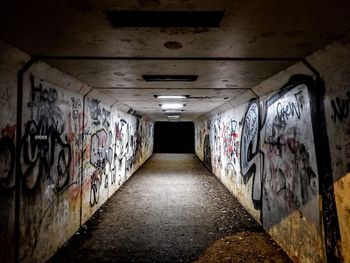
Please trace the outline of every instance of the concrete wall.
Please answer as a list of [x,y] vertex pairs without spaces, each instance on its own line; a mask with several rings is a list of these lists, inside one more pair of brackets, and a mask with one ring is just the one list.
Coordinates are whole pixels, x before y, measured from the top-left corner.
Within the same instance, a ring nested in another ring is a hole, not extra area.
[[317,52],[307,59],[321,74],[322,84],[301,62],[265,81],[252,89],[260,97],[256,99],[251,91],[215,110],[195,123],[196,153],[203,161],[284,249],[296,262],[333,262],[341,261],[350,262],[349,181],[350,161],[350,76],[349,71],[350,45],[346,43],[335,43],[325,49]]
[[86,100],[86,107],[85,116],[88,116],[86,123],[87,128],[84,131],[83,185],[82,217],[84,222],[127,180],[152,153],[153,149],[153,123],[143,119],[139,119],[129,114],[114,109],[97,99],[95,94],[89,94]]
[[[328,135],[328,139],[330,158],[329,172],[332,176],[333,180],[324,186],[326,193],[330,189],[334,190],[335,198],[335,202],[327,204],[334,209],[329,212],[325,220],[328,225],[333,220],[339,221],[339,234],[334,228],[336,238],[340,234],[338,239],[341,246],[341,252],[344,258],[344,262],[350,262],[350,46],[349,42],[338,42],[310,56],[309,61],[315,65],[321,74],[326,86],[324,97],[325,124],[325,130]],[[330,213],[335,210],[337,213]],[[329,198],[324,195],[324,199]],[[323,207],[324,211],[328,207]]]
[[[21,262],[44,262],[75,233],[79,228],[137,169],[153,152],[153,122],[144,118],[137,118],[120,110],[118,102],[102,96],[87,86],[44,63],[35,63],[24,76],[22,124],[16,123],[17,103],[17,72],[28,59],[27,55],[0,41],[2,53],[0,59],[1,88],[0,115],[1,144],[0,151],[0,262],[14,262],[16,247],[15,217],[19,217],[19,257]],[[15,201],[15,176],[20,176],[19,191],[19,208],[16,214]],[[15,145],[15,134],[20,124],[22,128],[21,145]],[[15,150],[20,151],[20,171],[15,171]]]
[[4,43],[0,42],[0,128],[0,209],[0,256],[1,262],[9,262],[14,256],[14,248],[15,238],[14,234],[15,218],[15,158],[16,144],[15,140],[16,130],[16,122],[17,80],[17,70],[22,66],[23,62],[29,59],[28,56],[13,53],[13,49]]

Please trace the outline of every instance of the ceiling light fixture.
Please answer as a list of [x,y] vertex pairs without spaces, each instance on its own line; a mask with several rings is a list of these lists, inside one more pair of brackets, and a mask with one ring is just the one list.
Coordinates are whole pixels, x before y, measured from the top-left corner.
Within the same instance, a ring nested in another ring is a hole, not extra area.
[[188,95],[154,95],[155,98],[162,99],[185,99],[189,97]]
[[185,111],[182,109],[183,110],[179,109],[166,109],[168,110],[163,110],[163,112],[168,113],[180,113]]
[[165,104],[159,104],[163,110],[164,109],[168,110],[171,109],[180,109],[184,107],[185,106],[184,104],[174,103],[167,103]]
[[146,81],[153,81],[151,82],[158,81],[180,81],[193,82],[197,80],[198,79],[198,75],[155,75],[145,74],[141,77]]
[[180,119],[180,115],[169,115],[171,116],[167,116],[168,121],[179,121]]

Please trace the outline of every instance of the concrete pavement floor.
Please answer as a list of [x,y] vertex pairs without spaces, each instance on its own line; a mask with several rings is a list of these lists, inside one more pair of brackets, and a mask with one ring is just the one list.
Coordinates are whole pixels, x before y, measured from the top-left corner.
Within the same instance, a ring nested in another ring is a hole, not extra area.
[[[60,249],[49,262],[143,262],[191,262],[199,258],[211,244],[215,244],[201,257],[199,262],[291,262],[283,252],[270,238],[212,173],[208,171],[194,154],[154,154],[92,217],[65,246]],[[250,256],[238,254],[245,250]]]

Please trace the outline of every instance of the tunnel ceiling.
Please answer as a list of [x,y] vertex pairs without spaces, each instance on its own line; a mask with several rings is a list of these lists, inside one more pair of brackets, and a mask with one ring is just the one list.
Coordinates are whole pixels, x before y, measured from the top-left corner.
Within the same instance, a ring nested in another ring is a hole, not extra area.
[[[136,57],[169,57],[218,58],[237,57],[246,58],[261,57],[270,58],[303,57],[325,46],[335,40],[345,37],[350,30],[350,2],[346,0],[341,1],[291,0],[282,1],[238,0],[218,0],[214,1],[194,0],[173,1],[157,0],[123,0],[115,1],[99,0],[94,1],[82,0],[30,1],[2,0],[0,6],[0,38],[32,55],[55,56]],[[159,107],[160,99],[155,99],[153,95],[190,95],[184,102],[186,106],[182,115],[182,120],[192,120],[233,98],[267,78],[295,63],[295,61],[267,61],[173,60],[85,60],[68,59],[45,61],[103,93],[125,103],[132,108],[149,116],[156,120],[165,120],[165,116]],[[146,74],[155,75],[198,75],[198,80],[193,82],[167,81],[145,81],[141,76]],[[141,11],[150,13],[130,13],[130,11]],[[166,27],[159,25],[158,21],[162,22]],[[210,16],[216,14],[212,22]],[[216,23],[215,19],[219,19],[219,27]],[[220,14],[224,16],[220,22]],[[117,19],[123,17],[122,21]]]

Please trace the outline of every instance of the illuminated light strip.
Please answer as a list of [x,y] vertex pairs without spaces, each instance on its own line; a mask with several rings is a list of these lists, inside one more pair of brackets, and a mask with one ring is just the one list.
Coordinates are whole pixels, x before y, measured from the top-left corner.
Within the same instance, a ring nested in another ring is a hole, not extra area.
[[184,107],[185,106],[184,104],[174,103],[167,103],[163,104],[160,104],[161,108],[166,110],[173,109],[180,109]]
[[162,99],[185,99],[189,97],[190,96],[182,95],[154,95],[155,98]]

